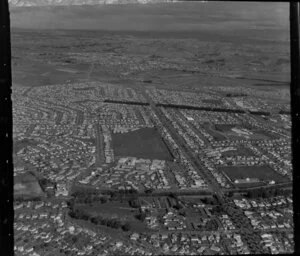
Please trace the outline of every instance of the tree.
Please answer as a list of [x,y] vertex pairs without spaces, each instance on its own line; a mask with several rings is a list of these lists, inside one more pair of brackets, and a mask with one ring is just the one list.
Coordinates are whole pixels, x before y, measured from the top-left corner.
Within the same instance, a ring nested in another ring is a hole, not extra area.
[[134,216],[136,217],[136,218],[141,221],[144,221],[146,217],[146,214],[144,213],[140,213]]
[[135,189],[132,188],[126,191],[127,192],[130,194],[136,194],[139,192]]
[[177,195],[172,192],[170,192],[169,197],[176,199],[177,199]]
[[186,217],[186,213],[184,209],[180,209],[179,212],[179,214],[185,217]]
[[219,214],[220,214],[224,211],[223,210],[222,206],[218,205],[213,208],[214,213]]
[[116,229],[121,227],[121,223],[118,221],[114,219],[109,220],[107,222],[107,226],[114,228],[116,228]]
[[133,208],[139,208],[140,206],[140,204],[137,198],[133,198],[129,200],[129,205]]
[[103,205],[105,203],[109,200],[105,197],[101,197],[100,200]]
[[131,226],[128,222],[123,225],[122,226],[122,230],[126,232],[130,230],[131,228]]
[[88,196],[84,199],[84,203],[87,204],[92,203],[92,201],[91,197],[87,195]]
[[268,190],[260,189],[261,197],[266,198],[269,196],[269,191]]
[[78,239],[78,237],[77,236],[73,236],[72,238],[72,242],[73,244],[77,243]]
[[149,188],[150,189],[146,189],[145,192],[147,194],[151,194],[153,191],[153,189]]
[[99,225],[99,219],[97,217],[93,217],[91,218],[90,219],[90,220],[92,223],[97,225],[98,223]]
[[73,209],[75,203],[73,197],[71,200],[67,201],[67,206],[70,208],[68,209]]
[[39,180],[39,183],[42,189],[44,190],[47,184],[48,184],[48,180],[45,178],[43,178]]
[[85,220],[89,220],[90,219],[89,215],[85,214],[87,213],[82,213],[82,215],[81,219]]
[[205,198],[206,200],[205,199],[206,204],[212,205],[214,202],[215,201],[211,198]]
[[233,197],[234,196],[234,192],[233,191],[229,191],[228,193],[228,197]]
[[174,205],[173,208],[177,210],[179,210],[183,208],[182,205],[181,205],[178,203]]

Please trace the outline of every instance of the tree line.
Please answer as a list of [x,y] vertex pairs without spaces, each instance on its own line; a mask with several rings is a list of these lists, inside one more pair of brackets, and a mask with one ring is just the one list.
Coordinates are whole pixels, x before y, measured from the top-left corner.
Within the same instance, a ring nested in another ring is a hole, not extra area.
[[112,228],[117,229],[121,229],[124,231],[128,231],[131,229],[131,225],[127,222],[124,222],[119,220],[115,218],[106,218],[102,216],[92,216],[87,213],[83,210],[73,207],[71,209],[70,207],[69,215],[71,218],[85,220],[85,221],[89,221],[94,224],[97,225],[103,225]]
[[245,197],[250,198],[267,198],[279,196],[288,196],[292,193],[290,189],[271,188],[268,189],[262,188],[258,188],[260,189],[252,189],[248,191],[245,193]]

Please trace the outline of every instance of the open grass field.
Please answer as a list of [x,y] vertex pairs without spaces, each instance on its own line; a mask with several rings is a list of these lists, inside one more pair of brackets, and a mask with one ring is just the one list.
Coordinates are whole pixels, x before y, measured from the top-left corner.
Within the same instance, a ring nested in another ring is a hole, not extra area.
[[[246,139],[257,140],[266,140],[275,139],[279,137],[275,135],[261,129],[257,129],[253,127],[249,126],[239,125],[217,124],[209,128],[209,131],[211,134],[215,139],[215,140],[219,141],[227,139],[234,140]],[[246,129],[246,130],[248,134],[245,134],[239,133],[231,129],[235,129],[242,130]]]
[[156,159],[163,160],[172,161],[172,157],[167,147],[160,136],[159,132],[154,128],[144,128],[123,134],[113,134],[113,147],[115,156],[124,157],[128,156],[148,159]]
[[257,178],[262,181],[269,181],[273,180],[277,183],[285,182],[289,180],[288,179],[279,174],[272,169],[271,167],[267,166],[234,166],[230,167],[221,167],[219,170],[224,173],[230,178],[232,182],[237,179],[253,178]]
[[24,148],[28,146],[34,146],[38,144],[36,141],[29,139],[24,139],[22,140],[17,140],[19,141],[14,140],[13,143],[13,150],[15,153]]
[[80,206],[83,210],[87,210],[90,214],[95,215],[99,214],[104,217],[111,218],[132,219],[134,214],[135,214],[139,213],[133,208],[131,208],[127,202],[126,202],[113,201],[102,204],[103,203],[94,203],[90,205],[87,207],[86,205]]
[[104,218],[111,219],[115,218],[119,220],[128,222],[131,226],[131,230],[135,232],[143,232],[148,229],[147,228],[146,224],[145,224],[137,219],[136,219],[135,215],[139,213],[140,212],[136,209],[129,206],[128,202],[112,201],[103,204],[99,203],[95,203],[87,205],[78,206],[79,209],[84,211],[86,212],[91,216],[100,216]]
[[31,174],[29,173],[25,173],[27,174],[21,174],[14,177],[14,196],[19,197],[32,197],[43,196],[44,194],[39,184],[37,179]]

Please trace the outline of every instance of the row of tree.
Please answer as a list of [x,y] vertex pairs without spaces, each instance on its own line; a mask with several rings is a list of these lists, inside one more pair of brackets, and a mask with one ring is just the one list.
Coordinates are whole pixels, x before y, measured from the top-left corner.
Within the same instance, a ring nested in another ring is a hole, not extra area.
[[155,105],[158,107],[172,108],[181,109],[187,109],[198,110],[202,110],[216,112],[220,112],[237,113],[245,113],[245,111],[240,109],[229,109],[225,108],[209,107],[204,107],[188,105],[181,105],[173,104],[159,103]]
[[138,194],[138,191],[134,189],[124,190],[107,190],[103,191],[93,190],[82,189],[82,190],[75,191],[72,195],[75,199],[79,199],[86,198],[90,197],[92,201],[93,200],[97,200],[97,198],[101,198],[105,196],[105,197],[109,197],[117,199],[118,198],[122,198],[130,196],[130,197],[134,195]]
[[131,228],[130,224],[127,222],[125,222],[125,223],[117,219],[110,218],[106,218],[102,216],[98,216],[94,217],[90,216],[89,214],[84,211],[77,208],[73,209],[70,210],[69,215],[71,218],[80,219],[87,221],[89,221],[94,224],[97,225],[103,225],[112,228],[117,229],[121,229],[124,231],[129,231]]
[[288,196],[292,194],[292,192],[290,188],[282,188],[275,187],[271,188],[255,188],[247,190],[241,191],[236,191],[238,192],[232,191],[228,192],[227,195],[228,197],[243,196],[247,197],[248,198],[267,198],[279,196]]
[[14,198],[14,202],[21,203],[21,202],[36,201],[34,202],[38,201],[41,201],[42,199],[42,197],[38,196],[29,196],[19,195],[15,195]]
[[246,193],[246,197],[249,198],[267,198],[279,196],[288,196],[292,194],[291,190],[287,189],[272,188],[268,189],[260,188],[261,189],[256,189],[250,190]]

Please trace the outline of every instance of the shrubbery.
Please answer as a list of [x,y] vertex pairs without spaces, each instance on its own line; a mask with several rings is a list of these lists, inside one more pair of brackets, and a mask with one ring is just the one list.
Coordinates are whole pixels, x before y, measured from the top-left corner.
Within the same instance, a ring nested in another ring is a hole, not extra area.
[[121,221],[117,219],[109,218],[105,218],[101,216],[92,217],[88,214],[85,212],[81,210],[72,208],[73,209],[70,209],[69,215],[71,218],[80,219],[84,220],[89,221],[96,225],[103,225],[112,228],[117,229],[121,228],[124,231],[129,231],[131,228],[130,224],[126,222],[124,223]]
[[287,196],[291,195],[291,191],[286,189],[281,189],[277,188],[267,189],[259,188],[261,189],[254,189],[247,192],[246,197],[251,198],[266,198],[278,196]]

